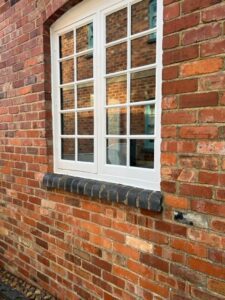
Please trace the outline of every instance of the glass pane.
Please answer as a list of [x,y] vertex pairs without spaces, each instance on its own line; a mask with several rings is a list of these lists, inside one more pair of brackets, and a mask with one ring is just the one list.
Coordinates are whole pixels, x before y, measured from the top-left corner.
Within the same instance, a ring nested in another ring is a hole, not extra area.
[[155,73],[155,69],[151,69],[149,70],[133,73],[131,75],[131,102],[137,102],[142,101],[151,100],[155,99],[155,88],[156,82]]
[[77,59],[77,80],[81,80],[94,77],[93,76],[93,56],[92,56],[88,54],[87,55],[79,56]]
[[131,139],[133,140],[130,140],[130,165],[134,167],[149,168],[154,168],[154,140],[135,139]]
[[106,41],[107,43],[123,38],[127,36],[127,8],[125,8],[123,9],[118,11],[107,16],[106,19]]
[[83,112],[79,112],[78,115],[78,135],[93,135],[94,133],[94,116],[93,111],[87,111]]
[[73,59],[69,59],[69,60],[62,61],[60,64],[60,83],[63,84],[71,82],[75,81],[74,80],[74,61]]
[[94,140],[92,139],[78,139],[78,161],[90,162],[94,162]]
[[67,160],[75,160],[75,140],[73,139],[62,139],[61,142],[62,142],[61,147],[61,158]]
[[75,114],[73,113],[66,113],[61,115],[61,134],[66,135],[74,135],[75,133]]
[[143,134],[147,135],[148,134],[154,134],[154,129],[155,113],[155,109],[154,105],[147,105],[143,106],[132,106],[130,109],[130,128],[131,134],[136,135]]
[[112,139],[107,139],[107,160],[107,164],[118,165],[126,165],[127,149],[127,141],[124,139],[116,139],[110,138]]
[[73,86],[69,86],[71,87],[65,87],[61,89],[61,109],[63,110],[70,109],[74,109],[74,90]]
[[73,31],[66,33],[59,37],[60,49],[60,58],[61,58],[74,54],[74,36]]
[[126,133],[126,125],[127,113],[126,107],[122,108],[113,108],[107,109],[107,134],[116,135],[125,135]]
[[127,68],[127,43],[123,43],[107,48],[106,55],[106,65],[107,73],[111,73],[124,70]]
[[138,33],[146,30],[151,29],[156,27],[156,23],[157,5],[157,1],[155,0],[144,0],[132,5],[131,17],[132,19],[132,34]]
[[77,86],[77,102],[78,108],[85,107],[90,107],[94,105],[94,92],[93,83],[91,82],[88,83],[80,84]]
[[131,45],[131,64],[133,68],[155,63],[156,59],[156,42],[150,42],[150,37],[151,36],[147,35],[146,36],[132,40]]
[[125,74],[124,76],[120,76],[114,77],[107,79],[106,86],[106,101],[107,105],[117,104],[126,103],[127,99],[127,79]]
[[81,27],[76,30],[76,51],[79,52],[93,48],[93,23],[90,23],[86,25]]

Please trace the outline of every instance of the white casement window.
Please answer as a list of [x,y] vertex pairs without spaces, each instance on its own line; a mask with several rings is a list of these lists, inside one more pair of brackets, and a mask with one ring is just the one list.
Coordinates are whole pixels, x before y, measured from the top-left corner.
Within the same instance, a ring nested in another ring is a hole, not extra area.
[[118,183],[156,190],[160,190],[160,126],[161,104],[162,38],[162,0],[83,0],[54,23],[51,30],[52,68],[52,97],[54,148],[54,168],[56,173],[64,174]]

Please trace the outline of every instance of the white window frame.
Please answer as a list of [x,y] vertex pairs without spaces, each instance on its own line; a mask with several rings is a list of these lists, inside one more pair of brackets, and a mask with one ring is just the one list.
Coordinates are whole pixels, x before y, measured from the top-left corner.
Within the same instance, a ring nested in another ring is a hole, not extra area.
[[[131,15],[130,9],[131,5],[142,0],[84,0],[66,13],[55,22],[51,27],[51,63],[52,85],[52,101],[53,135],[54,169],[56,173],[112,182],[129,185],[152,190],[160,190],[160,161],[161,129],[161,100],[162,94],[161,90],[162,82],[162,48],[163,0],[157,0],[157,25],[155,29],[151,29],[122,39],[128,43],[128,53],[130,53],[129,48],[133,38],[144,36],[146,33],[150,34],[156,31],[157,40],[156,47],[156,63],[151,65],[150,68],[155,68],[156,72],[156,90],[155,101],[151,101],[155,106],[155,134],[147,137],[150,139],[153,138],[155,142],[154,149],[154,169],[125,166],[110,165],[105,164],[106,160],[106,151],[105,138],[106,134],[105,93],[105,86],[104,81],[107,76],[105,73],[105,60],[101,58],[105,56],[105,16],[126,6],[128,7],[128,21]],[[93,57],[99,62],[104,61],[101,65],[94,63],[93,75],[94,85],[94,97],[99,100],[94,102],[94,149],[94,163],[67,161],[61,159],[60,128],[59,115],[60,111],[59,74],[59,36],[74,29],[90,22],[93,19],[94,44],[93,45]],[[129,74],[134,71],[141,71],[149,68],[145,66],[130,70],[120,73]],[[104,28],[104,33],[97,34],[101,28]],[[132,136],[132,138],[141,138],[144,136]],[[116,44],[120,41],[110,43],[110,45]],[[128,61],[130,61],[130,55],[128,55]],[[140,102],[135,105],[143,104]],[[124,137],[119,136],[120,140]],[[121,72],[116,72],[117,75]]]

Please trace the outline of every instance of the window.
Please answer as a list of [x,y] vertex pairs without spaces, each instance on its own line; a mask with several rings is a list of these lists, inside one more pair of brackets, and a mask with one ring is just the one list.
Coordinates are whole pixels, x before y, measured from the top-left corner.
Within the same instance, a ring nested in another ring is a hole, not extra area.
[[73,8],[54,23],[51,29],[52,59],[52,82],[54,153],[54,162],[55,172],[70,175],[125,184],[155,190],[160,190],[160,135],[161,95],[162,19],[162,0],[157,1],[157,9],[155,0],[141,0],[137,1],[125,0],[85,0]]

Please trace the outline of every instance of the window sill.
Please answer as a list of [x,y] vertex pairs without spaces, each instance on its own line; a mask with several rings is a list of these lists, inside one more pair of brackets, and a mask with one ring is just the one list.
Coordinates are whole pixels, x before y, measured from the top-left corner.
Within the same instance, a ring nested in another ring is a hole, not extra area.
[[43,179],[43,187],[51,189],[57,189],[77,194],[84,195],[88,196],[92,198],[106,200],[107,202],[118,203],[124,204],[129,206],[149,210],[155,212],[162,212],[162,193],[159,191],[154,191],[113,183],[88,179],[83,178],[57,174],[53,173],[46,173]]

